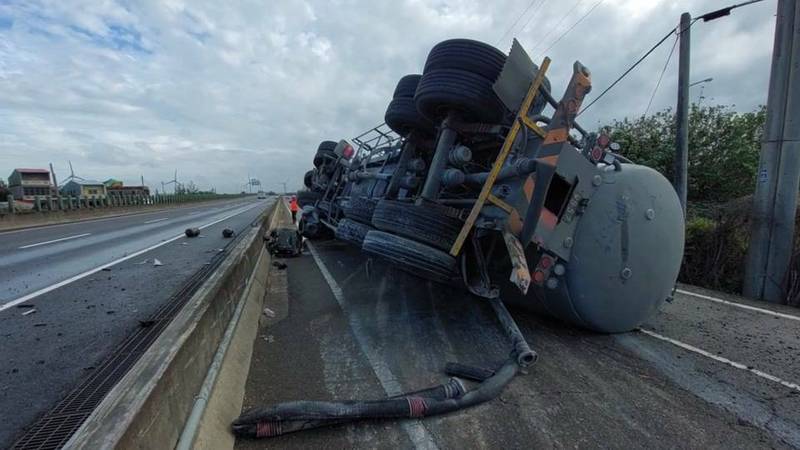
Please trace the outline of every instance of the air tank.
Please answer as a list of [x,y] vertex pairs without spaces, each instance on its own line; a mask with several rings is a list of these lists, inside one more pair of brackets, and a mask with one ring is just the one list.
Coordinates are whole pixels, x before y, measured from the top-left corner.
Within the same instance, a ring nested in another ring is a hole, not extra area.
[[560,319],[591,330],[609,333],[629,331],[637,327],[653,315],[664,301],[671,296],[681,264],[684,246],[684,215],[676,193],[670,183],[658,172],[648,167],[624,163],[620,170],[608,175],[595,192],[580,218],[571,240],[561,244],[571,246],[570,259],[550,269],[549,278],[541,285],[532,285],[527,295],[514,301],[541,309]]

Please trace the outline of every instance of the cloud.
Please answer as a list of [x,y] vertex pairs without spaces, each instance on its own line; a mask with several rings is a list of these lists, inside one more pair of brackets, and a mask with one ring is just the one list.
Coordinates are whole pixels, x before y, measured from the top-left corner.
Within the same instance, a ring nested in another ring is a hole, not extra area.
[[[279,189],[284,181],[298,188],[320,140],[352,137],[381,122],[395,83],[403,74],[420,72],[428,50],[438,41],[456,36],[486,41],[507,52],[513,35],[540,61],[544,48],[553,60],[549,76],[557,95],[566,87],[573,61],[578,59],[592,69],[596,95],[673,26],[684,9],[695,15],[728,5],[729,0],[676,1],[605,0],[571,31],[566,31],[595,4],[595,0],[552,2],[538,0],[518,22],[516,17],[531,3],[526,0],[489,2],[474,0],[325,1],[217,2],[208,0],[78,1],[11,0],[0,4],[0,176],[18,166],[45,166],[52,161],[63,179],[69,159],[83,177],[103,179],[113,177],[136,183],[141,175],[156,188],[178,168],[179,179],[224,191],[240,190],[248,175],[260,178],[267,189]],[[774,24],[774,0],[736,10],[730,17],[693,26],[692,79],[715,78],[702,89],[706,102],[734,103],[743,111],[765,102]],[[580,118],[586,127],[643,113],[669,51],[670,41]],[[651,107],[653,111],[675,104],[676,64],[673,60]],[[515,20],[516,24],[499,43],[498,39]],[[693,87],[694,101],[700,91]]]

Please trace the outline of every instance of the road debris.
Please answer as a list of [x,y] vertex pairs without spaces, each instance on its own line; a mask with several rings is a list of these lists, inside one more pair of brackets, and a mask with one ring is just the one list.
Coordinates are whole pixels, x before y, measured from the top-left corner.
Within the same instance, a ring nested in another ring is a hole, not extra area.
[[100,270],[110,272],[112,269],[109,267],[105,267]]
[[32,304],[27,303],[17,304],[17,308],[32,308],[35,306]]
[[264,315],[265,315],[270,318],[274,318],[276,315],[274,311],[267,307],[265,307],[263,311]]
[[30,309],[26,311],[21,314],[22,316],[26,316],[37,312],[38,311],[34,308],[35,309]]
[[284,263],[280,261],[274,261],[273,260],[272,265],[280,270],[284,270],[288,267],[287,264]]
[[154,320],[138,320],[140,327],[145,328],[147,328],[155,324],[156,321]]
[[43,327],[47,325],[46,323],[37,323],[32,326],[36,327]]
[[163,266],[163,263],[159,260],[156,258],[154,258],[153,262],[153,266],[157,267],[159,266]]
[[222,234],[224,238],[230,238],[234,236],[235,234],[235,233],[232,229],[228,228],[226,228],[222,230]]
[[137,263],[134,264],[138,265],[143,265],[149,263],[149,259],[146,259]]
[[201,234],[199,228],[194,227],[192,228],[187,228],[185,231],[185,235],[190,238],[197,237]]

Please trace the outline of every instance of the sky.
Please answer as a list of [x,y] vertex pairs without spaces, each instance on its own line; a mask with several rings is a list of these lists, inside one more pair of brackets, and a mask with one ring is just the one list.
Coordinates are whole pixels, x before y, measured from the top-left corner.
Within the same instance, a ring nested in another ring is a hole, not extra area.
[[[142,175],[146,183],[157,189],[177,171],[178,180],[223,192],[239,192],[249,176],[260,179],[264,190],[298,189],[320,141],[347,139],[381,123],[397,79],[406,74],[421,72],[428,50],[439,41],[450,38],[469,38],[487,42],[507,53],[515,36],[537,63],[547,54],[552,60],[548,74],[555,96],[560,97],[570,77],[573,62],[578,59],[592,71],[593,98],[677,24],[682,11],[697,16],[740,0],[367,0],[289,1],[121,0],[0,0],[0,179],[17,167],[46,167],[51,162],[60,180],[69,175],[68,160],[79,177],[102,180],[113,177],[135,185]],[[766,102],[777,0],[768,0],[733,11],[731,16],[707,23],[698,22],[692,27],[691,80],[714,80],[692,88],[691,99],[706,104],[728,104],[744,112]],[[675,39],[671,38],[578,120],[590,130],[612,120],[643,115]],[[649,112],[675,106],[677,80],[677,54],[675,50]]]

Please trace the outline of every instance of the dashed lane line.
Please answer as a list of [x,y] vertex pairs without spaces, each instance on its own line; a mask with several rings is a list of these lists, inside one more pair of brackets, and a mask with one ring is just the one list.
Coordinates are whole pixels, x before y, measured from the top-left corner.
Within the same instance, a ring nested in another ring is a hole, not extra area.
[[32,244],[24,245],[17,248],[21,250],[40,246],[60,242],[70,240],[87,236],[91,235],[91,233],[84,233],[82,234],[74,235],[52,240]]
[[[64,286],[122,262],[129,260],[138,256],[184,237],[183,233],[120,258],[110,262],[78,274],[61,281],[0,305],[0,312],[20,304]],[[223,217],[203,225],[197,228],[203,229],[221,222],[248,211],[258,206],[264,206],[261,204],[254,205]]]

